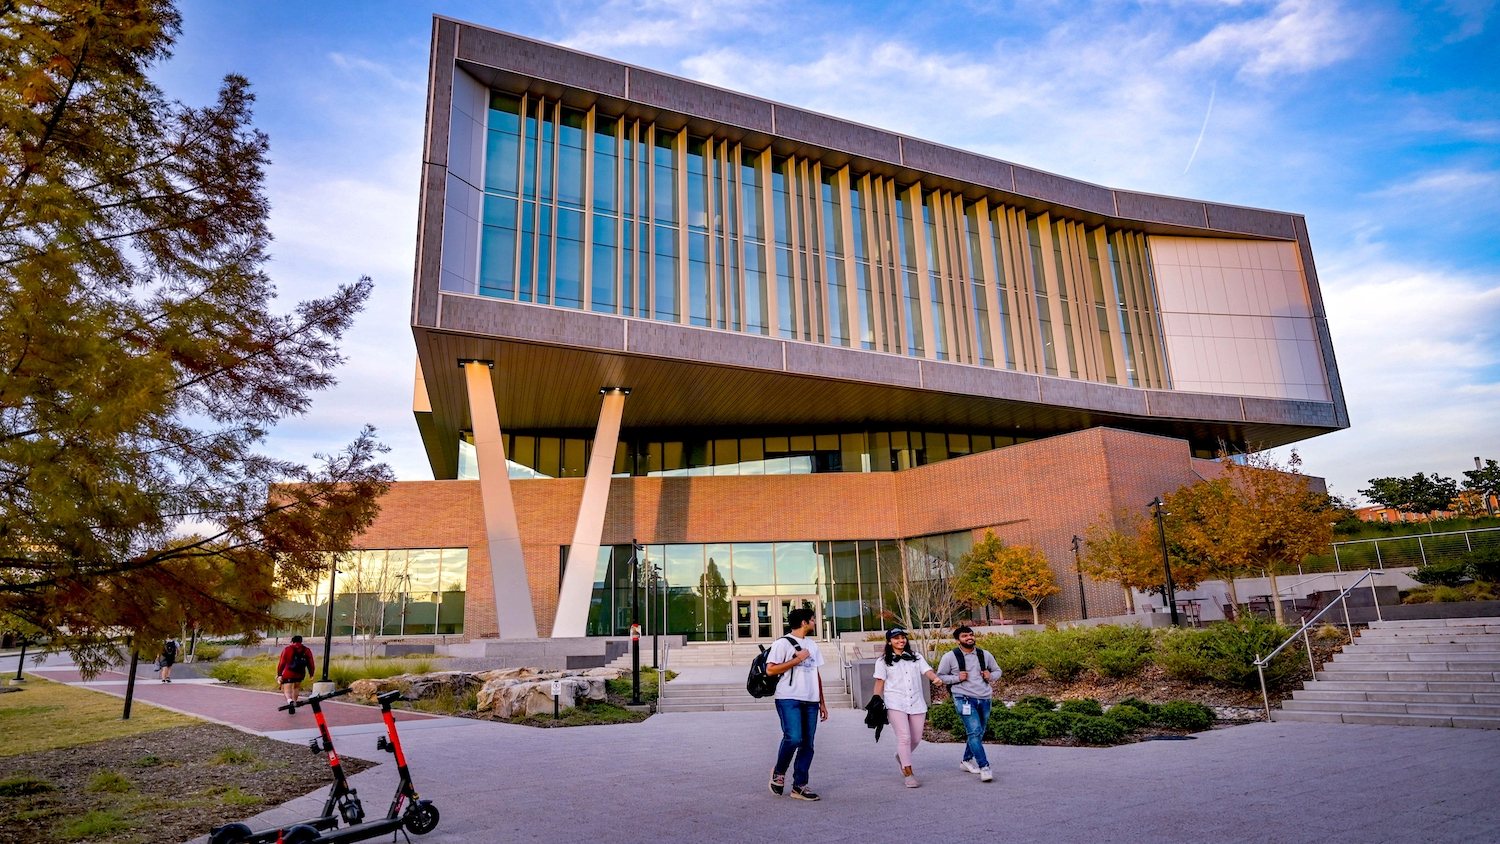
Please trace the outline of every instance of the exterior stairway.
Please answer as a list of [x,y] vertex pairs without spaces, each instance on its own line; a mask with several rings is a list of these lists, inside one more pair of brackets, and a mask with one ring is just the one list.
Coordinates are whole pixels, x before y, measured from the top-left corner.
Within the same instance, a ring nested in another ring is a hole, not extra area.
[[1500,729],[1500,617],[1375,622],[1340,653],[1273,714],[1273,720]]

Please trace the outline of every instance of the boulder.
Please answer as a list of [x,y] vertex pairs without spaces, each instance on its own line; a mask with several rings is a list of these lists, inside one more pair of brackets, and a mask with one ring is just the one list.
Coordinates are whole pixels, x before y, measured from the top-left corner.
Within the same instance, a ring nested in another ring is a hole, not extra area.
[[403,688],[401,682],[407,675],[402,675],[397,677],[385,678],[376,678],[356,680],[350,687],[352,696],[359,699],[373,701],[377,695],[389,691]]

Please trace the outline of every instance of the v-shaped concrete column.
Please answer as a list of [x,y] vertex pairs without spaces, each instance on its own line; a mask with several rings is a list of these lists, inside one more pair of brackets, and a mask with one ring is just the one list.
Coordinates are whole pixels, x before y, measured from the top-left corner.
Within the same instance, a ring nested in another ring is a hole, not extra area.
[[555,638],[585,636],[597,560],[599,552],[624,403],[629,390],[621,388],[607,388],[600,390],[604,397],[586,476],[582,501],[559,595],[558,607],[551,635]]
[[488,545],[495,612],[500,637],[505,639],[538,638],[538,633],[521,544],[515,507],[509,482],[507,462],[491,376],[491,363],[483,361],[464,361],[465,372]]

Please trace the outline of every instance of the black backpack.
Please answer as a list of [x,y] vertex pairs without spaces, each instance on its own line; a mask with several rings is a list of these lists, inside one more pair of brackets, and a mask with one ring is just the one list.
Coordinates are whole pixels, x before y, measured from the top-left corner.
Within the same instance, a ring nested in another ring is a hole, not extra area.
[[309,667],[309,661],[303,647],[294,647],[292,654],[288,662],[287,673],[301,675],[305,675]]
[[175,661],[177,654],[177,645],[173,642],[168,641],[164,646],[163,653],[163,659],[169,663]]
[[[769,649],[765,646],[760,646],[760,652],[752,661],[746,683],[747,690],[753,698],[762,698],[774,695],[782,675],[772,676],[767,673],[767,660]],[[791,636],[784,636],[792,645],[797,653],[803,650]]]

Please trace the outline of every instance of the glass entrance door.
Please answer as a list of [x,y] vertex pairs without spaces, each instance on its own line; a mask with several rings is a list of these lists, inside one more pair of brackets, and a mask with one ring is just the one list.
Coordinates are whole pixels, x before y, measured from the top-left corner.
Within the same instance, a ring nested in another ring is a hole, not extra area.
[[817,629],[821,630],[819,602],[816,596],[771,596],[736,598],[733,602],[733,621],[735,640],[767,642],[778,638],[787,631],[787,618],[793,609],[805,607],[814,610]]

